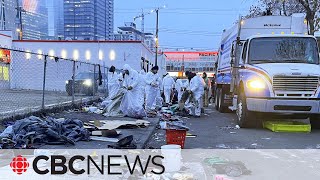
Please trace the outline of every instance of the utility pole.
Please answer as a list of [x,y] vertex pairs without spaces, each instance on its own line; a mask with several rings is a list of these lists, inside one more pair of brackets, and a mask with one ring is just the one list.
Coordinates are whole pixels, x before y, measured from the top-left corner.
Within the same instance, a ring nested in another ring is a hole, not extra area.
[[156,67],[158,64],[158,53],[159,39],[158,40],[159,36],[159,9],[156,9],[156,17],[157,15],[156,22],[156,50],[155,63]]
[[16,22],[18,25],[19,23],[19,25],[16,31],[19,33],[19,39],[22,40],[23,38],[23,27],[22,16],[22,12],[28,12],[22,8],[23,7],[19,5],[19,1],[17,0],[16,1],[17,8],[16,6],[17,12],[17,17],[16,17],[18,22]]

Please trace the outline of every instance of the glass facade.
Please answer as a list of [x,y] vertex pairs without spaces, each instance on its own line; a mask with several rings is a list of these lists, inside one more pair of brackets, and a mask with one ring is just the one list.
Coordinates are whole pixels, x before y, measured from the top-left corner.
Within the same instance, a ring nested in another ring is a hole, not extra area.
[[113,1],[103,0],[64,0],[64,33],[65,39],[80,40],[107,40],[111,39],[113,31]]
[[0,0],[0,30],[11,30],[15,31],[16,27],[15,23],[16,17],[16,10],[17,4],[16,0]]
[[46,0],[47,4],[48,14],[48,39],[63,39],[64,37],[64,11],[63,7],[64,1],[62,0]]
[[[19,2],[19,6],[22,7],[21,13],[22,31],[22,35],[23,39],[28,40],[38,40],[43,39],[48,36],[48,11],[46,5],[46,1],[36,0],[20,0]],[[19,27],[18,24],[17,27]]]

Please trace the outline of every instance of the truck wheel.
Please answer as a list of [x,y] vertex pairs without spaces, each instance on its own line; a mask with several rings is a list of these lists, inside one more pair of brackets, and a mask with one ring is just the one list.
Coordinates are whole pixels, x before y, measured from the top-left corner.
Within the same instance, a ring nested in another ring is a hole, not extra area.
[[215,98],[215,109],[218,110],[219,104],[219,89],[216,89]]
[[226,112],[228,107],[223,105],[224,101],[225,93],[224,93],[222,88],[219,88],[219,93],[218,98],[219,96],[218,105],[218,111],[222,113]]
[[246,98],[244,93],[243,91],[239,93],[237,107],[236,113],[237,115],[237,120],[240,127],[245,128],[255,128],[256,126],[255,120],[256,122],[256,120],[254,116],[254,112],[252,112],[248,111],[246,102]]
[[320,115],[313,115],[309,118],[310,120],[310,122],[312,129],[320,129]]

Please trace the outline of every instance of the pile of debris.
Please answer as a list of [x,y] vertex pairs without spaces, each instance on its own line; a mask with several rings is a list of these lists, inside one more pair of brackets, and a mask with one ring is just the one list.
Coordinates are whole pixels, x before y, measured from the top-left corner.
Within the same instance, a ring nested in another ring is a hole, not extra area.
[[118,138],[122,136],[120,129],[142,128],[148,127],[151,123],[149,121],[141,120],[132,121],[120,120],[94,120],[96,121],[91,121],[87,123],[85,123],[85,128],[87,128],[91,133],[90,139],[94,141],[96,141],[109,142],[113,144],[109,145],[108,144],[108,148],[123,149],[136,149],[137,147],[134,142],[133,139],[134,141],[133,135],[131,135],[124,137],[120,139]]
[[38,148],[46,144],[51,145],[55,145],[68,144],[75,145],[76,142],[81,141],[90,141],[90,132],[85,128],[83,123],[81,120],[63,119],[56,119],[49,117],[45,119],[42,119],[38,117],[32,116],[31,117],[16,121],[11,125],[7,126],[5,130],[0,134],[0,149],[29,149]]
[[179,108],[178,105],[173,105],[175,106],[166,107],[162,108],[160,113],[161,113],[160,121],[159,124],[161,129],[181,130],[185,130],[188,131],[189,129],[186,125],[184,121],[182,121],[180,116],[175,115],[178,111]]

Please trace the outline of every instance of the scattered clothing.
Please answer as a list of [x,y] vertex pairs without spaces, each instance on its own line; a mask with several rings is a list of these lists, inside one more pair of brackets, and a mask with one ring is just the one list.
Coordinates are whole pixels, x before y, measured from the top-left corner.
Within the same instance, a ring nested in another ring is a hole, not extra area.
[[44,120],[37,117],[31,116],[31,117],[16,121],[14,125],[8,127],[0,136],[0,148],[7,149],[18,149],[37,148],[42,145],[49,144],[71,144],[73,145],[77,142],[82,140],[86,141],[90,140],[90,132],[84,128],[83,122],[80,120],[73,120],[69,119],[63,120],[59,120],[52,118],[48,118]]

